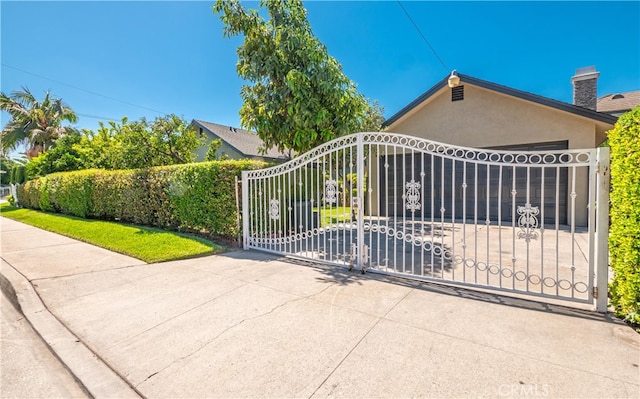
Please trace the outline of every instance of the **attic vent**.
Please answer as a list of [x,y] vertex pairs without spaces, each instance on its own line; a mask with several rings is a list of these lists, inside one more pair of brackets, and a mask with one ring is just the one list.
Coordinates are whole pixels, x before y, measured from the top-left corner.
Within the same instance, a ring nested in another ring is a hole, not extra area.
[[464,99],[464,87],[465,86],[462,85],[452,88],[451,93],[451,101],[460,101]]
[[620,94],[615,94],[617,95],[612,96],[612,99],[619,99],[624,98],[624,95]]

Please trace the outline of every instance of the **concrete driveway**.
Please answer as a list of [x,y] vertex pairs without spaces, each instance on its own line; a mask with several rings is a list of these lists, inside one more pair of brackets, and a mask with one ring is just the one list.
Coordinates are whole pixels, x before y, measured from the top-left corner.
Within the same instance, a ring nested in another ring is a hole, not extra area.
[[[136,260],[2,218],[2,277],[12,285],[27,317],[38,318],[43,312],[54,316],[80,342],[75,345],[62,345],[60,357],[74,359],[74,350],[89,350],[106,368],[97,367],[86,383],[88,391],[103,397],[137,395],[145,397],[555,397],[640,397],[640,336],[625,325],[601,314],[461,289],[370,274],[349,273],[344,269],[299,262],[251,251],[237,251],[215,256],[149,265]],[[70,370],[82,381],[86,360]],[[27,293],[34,288],[44,307],[31,311],[37,301]],[[102,380],[96,378],[101,372],[111,375]],[[96,381],[113,381],[95,388]]]

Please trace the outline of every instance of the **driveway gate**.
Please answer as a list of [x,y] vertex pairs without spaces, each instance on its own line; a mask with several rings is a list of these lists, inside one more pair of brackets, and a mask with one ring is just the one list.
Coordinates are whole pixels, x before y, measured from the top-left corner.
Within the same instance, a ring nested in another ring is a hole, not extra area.
[[371,271],[419,279],[592,304],[600,311],[606,311],[607,297],[608,176],[609,158],[607,148],[532,152],[491,150],[460,147],[393,133],[358,133],[335,139],[284,164],[261,170],[242,172],[242,202],[244,247]]

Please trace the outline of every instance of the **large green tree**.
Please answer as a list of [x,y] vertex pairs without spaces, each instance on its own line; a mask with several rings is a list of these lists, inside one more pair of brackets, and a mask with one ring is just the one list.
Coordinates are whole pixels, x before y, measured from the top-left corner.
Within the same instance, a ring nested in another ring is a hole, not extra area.
[[75,123],[78,118],[72,109],[60,99],[52,97],[50,91],[45,92],[44,100],[40,101],[26,88],[16,90],[9,95],[0,92],[0,109],[9,113],[11,120],[4,126],[0,135],[2,152],[6,154],[9,150],[14,150],[21,145],[27,145],[27,156],[32,157],[50,148],[57,139],[75,130],[72,126],[62,125],[66,122]]
[[243,103],[240,113],[242,126],[255,131],[268,148],[276,147],[282,151],[289,149],[301,153],[338,136],[364,130],[379,130],[382,121],[381,108],[375,103],[371,104],[356,88],[355,84],[345,76],[338,61],[329,55],[326,48],[313,33],[301,0],[260,0],[260,6],[266,9],[270,19],[266,20],[255,9],[245,9],[238,0],[218,0],[212,8],[224,24],[224,36],[244,35],[244,43],[237,48],[238,60],[237,68],[238,76],[249,82],[241,87]]
[[130,122],[126,117],[119,122],[100,123],[100,127],[96,132],[89,130],[71,133],[56,141],[50,150],[30,160],[27,166],[28,177],[32,178],[56,172],[93,168],[108,169],[131,169],[194,162],[196,157],[195,151],[201,143],[201,139],[187,121],[175,115],[171,114],[148,121],[144,118]]
[[129,169],[163,165],[178,164],[194,162],[196,157],[195,150],[200,146],[201,142],[196,132],[185,119],[172,114],[155,118],[151,123],[144,118],[130,122],[125,118],[119,123],[110,123],[109,127],[102,125],[98,133],[103,138],[109,137],[113,139],[108,145],[107,164],[94,166],[112,169]]

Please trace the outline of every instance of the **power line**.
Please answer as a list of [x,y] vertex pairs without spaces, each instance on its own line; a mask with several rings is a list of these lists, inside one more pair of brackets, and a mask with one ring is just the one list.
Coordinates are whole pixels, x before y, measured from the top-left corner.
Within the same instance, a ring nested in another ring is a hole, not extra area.
[[1,63],[2,66],[12,69],[37,77],[70,87],[94,95],[125,104],[131,106],[143,109],[157,113],[163,115],[167,115],[167,113],[136,104],[105,95],[89,90],[64,82],[54,79],[50,78],[15,67],[4,63]]
[[76,113],[76,115],[85,117],[93,119],[108,121],[118,121],[122,119],[120,118],[113,118],[101,116],[94,115],[81,113]]
[[449,69],[425,36],[407,11],[399,0],[396,1],[412,24],[424,41],[429,47],[438,60],[447,72],[449,72]]

